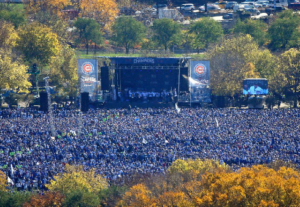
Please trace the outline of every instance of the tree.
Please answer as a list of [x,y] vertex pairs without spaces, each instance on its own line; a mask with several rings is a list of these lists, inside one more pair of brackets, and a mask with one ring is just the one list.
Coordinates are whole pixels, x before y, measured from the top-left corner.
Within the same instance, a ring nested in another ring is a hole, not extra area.
[[15,29],[14,30],[14,25],[10,23],[4,21],[0,21],[0,48],[6,51],[10,51],[12,48],[16,46],[16,41],[18,37],[18,35]]
[[119,18],[118,18],[112,28],[113,34],[114,34],[112,38],[116,43],[119,46],[125,47],[126,53],[127,54],[129,53],[129,49],[142,42],[146,35],[146,29],[144,25],[140,22],[139,22],[132,17],[127,17],[123,16]]
[[32,196],[29,202],[24,203],[23,207],[61,207],[63,204],[64,200],[64,196],[61,194],[57,192],[46,192],[45,194],[41,195],[36,195]]
[[279,16],[270,27],[268,31],[271,40],[270,45],[271,49],[288,48],[298,46],[299,46],[300,36],[299,28],[299,23],[300,19],[299,15],[295,13],[295,14],[291,11],[286,11],[279,15]]
[[240,34],[240,33],[244,34],[248,34],[252,36],[255,41],[261,46],[262,45],[267,41],[266,37],[267,31],[266,33],[267,24],[264,23],[264,22],[257,20],[247,19],[246,21],[242,21],[238,20],[232,31],[236,34]]
[[78,78],[77,60],[74,49],[69,48],[71,47],[66,46],[62,48],[62,49],[57,57],[52,59],[52,61],[49,65],[50,71],[50,77],[52,84],[56,86],[56,89],[60,95],[64,96],[66,95],[75,97],[77,92]]
[[213,43],[218,41],[223,35],[223,30],[221,24],[210,18],[203,18],[198,21],[197,21],[192,24],[189,32],[195,34],[195,38],[193,43],[193,47],[197,49],[207,48],[210,43]]
[[107,181],[99,175],[95,175],[95,171],[93,170],[88,171],[84,171],[82,166],[74,166],[66,165],[65,170],[65,172],[57,176],[54,176],[54,180],[49,181],[51,183],[46,185],[47,188],[52,191],[57,191],[62,193],[63,194],[68,194],[74,191],[76,191],[91,192],[96,193],[103,189],[107,189],[108,185]]
[[96,207],[100,206],[100,200],[98,196],[94,193],[93,192],[89,192],[77,190],[78,191],[73,191],[66,194],[66,199],[64,203],[64,206],[69,207]]
[[41,11],[42,12],[48,12],[52,15],[56,15],[61,16],[61,11],[66,7],[71,4],[71,1],[69,0],[46,0],[48,1],[40,0],[24,0],[25,9],[28,14],[35,14]]
[[166,192],[164,193],[158,197],[157,202],[157,206],[174,206],[187,207],[191,207],[195,206],[191,200],[188,197],[185,193],[181,192]]
[[292,48],[284,53],[280,56],[281,64],[281,73],[283,73],[285,82],[284,81],[285,85],[284,87],[285,89],[286,95],[290,95],[293,97],[294,101],[294,105],[295,109],[297,106],[297,102],[300,92],[300,51]]
[[0,172],[0,191],[6,191],[7,189],[6,190],[7,184],[7,179],[5,173],[4,174],[1,170]]
[[14,90],[18,92],[22,92],[27,91],[27,90],[31,85],[29,81],[28,80],[29,76],[26,72],[27,68],[19,59],[15,60],[12,60],[11,55],[9,52],[5,52],[0,50],[0,89],[10,89]]
[[142,184],[138,184],[130,188],[130,190],[125,193],[121,201],[120,200],[119,206],[125,206],[123,207],[130,206],[155,206],[154,203],[154,201],[148,188]]
[[94,42],[96,44],[100,44],[103,42],[102,35],[100,31],[100,26],[95,20],[86,18],[78,18],[74,25],[77,29],[77,32],[79,36],[77,40],[78,43],[84,43],[86,46],[86,54],[88,54],[89,48],[89,44],[90,42]]
[[23,206],[23,204],[29,201],[32,196],[33,193],[32,193],[28,191],[21,192],[19,191],[15,191],[14,193],[7,191],[0,191],[0,206],[11,207],[18,207]]
[[57,35],[51,31],[51,29],[45,26],[38,24],[34,23],[21,28],[18,33],[20,38],[17,41],[17,49],[22,52],[23,56],[24,56],[25,60],[32,64],[36,61],[43,66],[49,64],[52,58],[58,55],[59,51],[61,47],[57,38]]
[[255,78],[259,77],[254,64],[252,63],[256,54],[258,50],[258,46],[250,35],[246,35],[224,40],[218,45],[209,52],[208,56],[210,60],[211,68],[211,81],[212,91],[215,95],[228,96],[233,96],[237,94],[241,93],[242,81],[246,78]]
[[26,19],[24,11],[20,9],[15,5],[4,6],[2,3],[0,6],[0,20],[5,20],[3,21],[11,22],[16,28],[21,25],[25,23],[26,21]]
[[110,28],[119,12],[115,0],[73,0],[73,6],[79,13],[80,17],[85,17],[94,19],[101,24],[105,31],[106,30],[110,30]]
[[166,51],[171,45],[180,44],[181,40],[181,32],[180,25],[176,22],[170,19],[162,18],[164,19],[158,19],[153,22],[153,24],[152,29],[154,33],[153,36],[153,40],[159,44],[157,45],[162,45]]
[[197,206],[231,207],[246,206],[299,206],[300,188],[300,176],[299,172],[289,168],[282,167],[278,171],[259,165],[248,168],[241,168],[238,172],[226,173],[222,172],[213,174],[211,173],[207,173],[203,176],[201,181],[188,183],[186,186],[186,193],[190,196]]

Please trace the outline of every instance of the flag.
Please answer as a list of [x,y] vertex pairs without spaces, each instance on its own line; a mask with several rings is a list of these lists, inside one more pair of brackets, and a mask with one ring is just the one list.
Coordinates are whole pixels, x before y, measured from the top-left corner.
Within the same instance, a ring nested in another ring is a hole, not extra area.
[[55,137],[51,137],[52,140],[55,140]]
[[15,153],[16,152],[10,152],[10,156],[13,156]]
[[178,114],[179,114],[181,109],[179,108],[177,103],[175,103],[175,108]]
[[102,135],[101,131],[100,133],[99,131],[98,135]]
[[10,184],[14,185],[14,183],[8,176],[8,183],[12,183]]
[[56,137],[61,138],[61,136],[59,135]]
[[92,133],[87,134],[90,136],[92,136]]
[[219,126],[219,124],[217,118],[215,118],[217,126],[218,128]]
[[15,169],[14,171],[13,167],[11,163],[11,173],[13,176]]
[[170,142],[167,140],[165,140],[166,145],[168,143]]
[[143,144],[147,144],[147,141],[143,138],[142,142]]

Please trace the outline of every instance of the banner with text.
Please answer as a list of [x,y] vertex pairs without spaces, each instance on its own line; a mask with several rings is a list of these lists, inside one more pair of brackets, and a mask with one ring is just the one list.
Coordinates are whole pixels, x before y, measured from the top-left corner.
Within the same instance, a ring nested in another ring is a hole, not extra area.
[[80,93],[84,92],[88,92],[90,97],[91,101],[95,101],[97,97],[98,69],[98,60],[94,59],[78,59],[78,72],[80,89]]
[[204,102],[206,103],[211,102],[210,78],[210,62],[208,61],[190,61],[190,74],[189,81],[191,97],[191,102]]

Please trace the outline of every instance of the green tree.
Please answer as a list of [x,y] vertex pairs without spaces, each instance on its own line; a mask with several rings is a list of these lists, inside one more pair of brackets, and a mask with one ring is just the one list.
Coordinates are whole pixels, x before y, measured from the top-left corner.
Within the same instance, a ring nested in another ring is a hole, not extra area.
[[134,47],[136,45],[142,43],[143,39],[146,35],[146,27],[140,22],[139,22],[132,17],[129,17],[123,16],[119,18],[118,18],[112,28],[113,34],[114,34],[112,38],[115,43],[119,46],[125,47],[126,53],[127,54],[129,53],[129,49]]
[[192,24],[189,32],[195,35],[195,38],[193,44],[192,44],[194,48],[198,49],[207,48],[210,43],[213,43],[218,41],[223,35],[223,30],[221,24],[210,18],[203,18],[198,21],[197,21]]
[[284,86],[286,94],[292,96],[294,100],[294,107],[297,107],[297,102],[300,92],[300,51],[292,48],[284,53],[280,56],[281,70],[284,76],[285,84]]
[[95,207],[100,206],[100,200],[98,196],[94,193],[85,191],[75,190],[77,191],[73,191],[67,194],[63,206],[68,207]]
[[240,33],[244,34],[248,34],[252,36],[255,41],[261,46],[262,45],[266,42],[267,38],[266,39],[267,31],[266,33],[267,24],[264,23],[264,22],[257,20],[247,19],[246,21],[242,21],[238,20],[234,28],[233,27],[233,32],[236,34],[240,34]]
[[19,5],[11,5],[6,6],[3,4],[1,4],[0,7],[0,20],[4,20],[13,23],[16,28],[21,25],[25,23],[26,21],[26,19],[24,10],[19,7],[17,6]]
[[31,63],[36,62],[42,66],[49,64],[52,58],[58,55],[59,51],[61,47],[56,34],[52,32],[52,30],[46,26],[35,23],[24,26],[18,31],[19,37],[17,41],[17,49],[22,52],[23,56],[24,56],[25,60]]
[[15,191],[14,193],[10,192],[8,192],[0,191],[0,206],[11,207],[18,207],[23,206],[23,204],[29,201],[32,196],[32,193],[28,191],[22,192]]
[[152,29],[154,33],[153,35],[153,39],[158,45],[162,45],[166,51],[171,45],[180,44],[181,42],[181,30],[180,25],[176,22],[170,19],[162,18],[164,19],[158,19],[153,22],[153,24]]
[[86,54],[88,54],[89,50],[89,46],[90,42],[92,42],[96,44],[101,44],[103,41],[102,34],[100,30],[100,26],[95,20],[87,18],[78,18],[74,25],[77,29],[78,36],[77,41],[77,43],[81,43],[85,44],[86,48]]
[[279,15],[279,16],[270,27],[268,31],[271,40],[270,45],[271,49],[288,48],[298,46],[299,46],[300,36],[299,27],[299,23],[300,19],[299,15],[295,13],[295,14],[291,11],[286,11]]

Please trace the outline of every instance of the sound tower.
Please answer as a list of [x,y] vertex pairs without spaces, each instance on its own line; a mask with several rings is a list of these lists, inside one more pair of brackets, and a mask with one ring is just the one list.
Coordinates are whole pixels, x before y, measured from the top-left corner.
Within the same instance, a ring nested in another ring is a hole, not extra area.
[[81,93],[81,111],[83,112],[87,112],[89,109],[89,94],[88,92],[85,92]]
[[48,94],[45,92],[40,92],[40,110],[46,112],[48,112],[49,108],[48,103]]
[[188,76],[189,78],[188,73],[188,68],[186,67],[184,68],[180,68],[180,91],[189,91],[189,87]]
[[101,67],[101,90],[107,90],[111,89],[109,87],[109,68],[107,67]]

